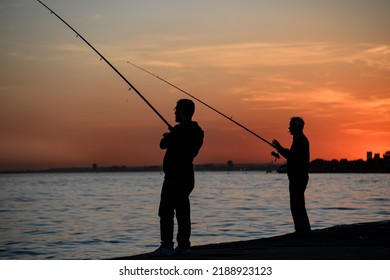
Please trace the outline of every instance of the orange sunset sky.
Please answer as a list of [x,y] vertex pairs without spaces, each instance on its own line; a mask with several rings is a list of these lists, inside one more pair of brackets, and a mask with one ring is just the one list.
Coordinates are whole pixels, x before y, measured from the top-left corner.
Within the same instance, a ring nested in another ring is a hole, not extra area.
[[[186,96],[157,79],[129,65],[127,61],[140,65],[196,96],[270,141],[276,137],[284,146],[291,146],[291,136],[287,133],[289,117],[299,115],[306,120],[305,132],[311,143],[311,159],[365,159],[367,151],[383,154],[390,148],[390,0],[293,0],[235,0],[199,0],[195,1],[177,0],[156,1],[144,0],[42,0],[60,15],[104,55],[156,108],[170,123],[174,125],[173,109],[177,100]],[[35,0],[1,0],[0,8],[0,170],[35,169],[54,167],[89,166],[94,162],[100,166],[121,165],[136,166],[161,164],[164,151],[159,149],[159,142],[167,127],[127,85],[83,42],[74,33]],[[194,117],[205,131],[205,143],[195,163],[225,163],[228,159],[238,163],[271,163],[271,147],[197,102],[197,110]]]

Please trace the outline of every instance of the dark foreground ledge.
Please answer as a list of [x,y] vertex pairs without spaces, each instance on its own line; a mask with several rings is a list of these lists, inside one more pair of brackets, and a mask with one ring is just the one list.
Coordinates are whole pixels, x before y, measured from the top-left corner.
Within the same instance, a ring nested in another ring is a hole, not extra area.
[[390,220],[385,221],[336,226],[319,230],[315,230],[310,238],[295,238],[290,235],[286,235],[253,240],[198,246],[192,247],[192,254],[187,256],[172,256],[161,258],[154,258],[147,254],[116,258],[116,260],[151,260],[155,259],[186,260],[297,260],[390,260]]

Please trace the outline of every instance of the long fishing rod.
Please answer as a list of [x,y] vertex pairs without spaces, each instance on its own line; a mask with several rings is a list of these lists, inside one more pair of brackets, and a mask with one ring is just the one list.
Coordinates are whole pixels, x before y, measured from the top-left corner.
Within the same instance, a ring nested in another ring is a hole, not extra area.
[[[270,142],[251,130],[246,127],[233,119],[232,117],[229,117],[220,111],[211,106],[203,101],[177,86],[172,83],[149,71],[129,61],[127,61],[127,63],[153,76],[171,86],[201,103],[202,104],[229,120],[253,135],[266,143],[272,147],[275,148],[275,146]],[[275,152],[270,153],[276,158],[280,158],[279,154]]]
[[99,51],[95,48],[79,33],[62,18],[45,4],[39,0],[36,0],[41,4],[53,14],[67,26],[80,38],[93,50],[97,53],[100,58],[100,60],[104,60],[125,82],[130,86],[130,89],[133,89],[142,100],[152,109],[163,122],[167,125],[169,130],[173,129],[172,128],[172,127],[168,122],[153,106],[132,84],[107,60]]

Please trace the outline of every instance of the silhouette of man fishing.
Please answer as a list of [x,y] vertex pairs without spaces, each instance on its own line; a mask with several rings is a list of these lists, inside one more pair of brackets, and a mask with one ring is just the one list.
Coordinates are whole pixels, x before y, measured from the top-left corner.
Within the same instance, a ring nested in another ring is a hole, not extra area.
[[301,237],[307,237],[311,236],[311,228],[305,205],[305,198],[304,194],[309,180],[308,168],[310,157],[309,141],[303,132],[304,126],[305,124],[303,119],[299,117],[292,117],[289,124],[289,132],[293,137],[293,141],[290,149],[284,148],[277,140],[273,140],[273,144],[280,154],[287,159],[287,173],[289,181],[290,206],[295,228],[294,236]]
[[[193,162],[199,151],[203,143],[204,133],[197,122],[191,120],[195,110],[195,105],[193,101],[188,99],[180,99],[174,109],[175,115],[175,120],[178,124],[172,128],[170,132],[164,134],[159,147],[166,150],[163,162],[163,168],[165,175],[161,193],[161,199],[158,212],[160,219],[161,246],[151,254],[154,256],[166,256],[176,254],[183,255],[191,253],[190,246],[191,225],[189,196],[193,190],[195,181],[194,177]],[[173,246],[174,218],[176,212],[176,216],[178,229],[177,234],[177,241],[178,245],[174,250]]]

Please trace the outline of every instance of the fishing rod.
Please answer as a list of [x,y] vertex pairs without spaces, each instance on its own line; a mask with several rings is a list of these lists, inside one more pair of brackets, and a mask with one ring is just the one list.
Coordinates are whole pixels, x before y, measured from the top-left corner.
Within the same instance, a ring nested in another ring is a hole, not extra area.
[[169,123],[153,106],[132,84],[107,60],[99,51],[95,48],[79,33],[70,25],[62,18],[45,4],[39,0],[36,0],[42,5],[53,14],[67,26],[80,38],[94,51],[97,53],[100,58],[100,60],[104,60],[125,82],[130,86],[129,90],[133,89],[142,100],[152,109],[163,122],[167,125],[169,130],[173,129],[172,128],[172,127]]
[[[232,117],[229,117],[220,111],[211,106],[203,101],[177,86],[172,83],[149,71],[129,61],[127,61],[127,63],[153,76],[171,86],[201,103],[202,104],[229,120],[253,135],[266,143],[272,147],[275,148],[275,146],[270,142],[251,130],[246,127],[233,119]],[[270,154],[276,158],[280,158],[279,154],[274,151]]]

